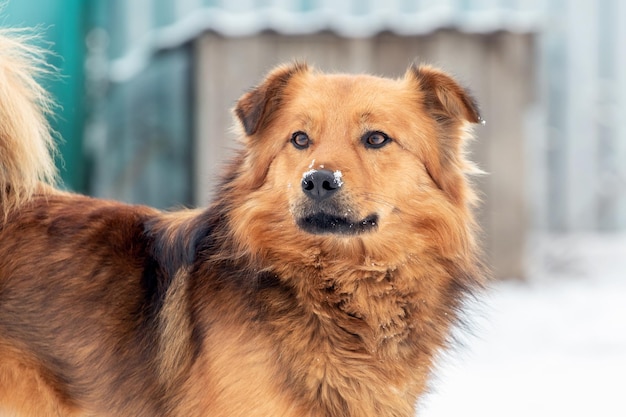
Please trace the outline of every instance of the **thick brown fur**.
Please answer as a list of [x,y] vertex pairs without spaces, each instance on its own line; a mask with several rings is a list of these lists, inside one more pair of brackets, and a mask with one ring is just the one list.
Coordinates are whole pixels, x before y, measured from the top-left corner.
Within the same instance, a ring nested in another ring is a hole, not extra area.
[[[37,86],[34,50],[5,35],[0,40],[0,212],[4,215],[0,225],[0,415],[23,416],[173,416],[177,417],[274,416],[346,417],[369,416],[412,416],[432,370],[434,357],[445,347],[467,296],[483,282],[472,214],[475,197],[466,177],[473,169],[462,153],[472,123],[480,121],[476,106],[465,90],[443,72],[427,66],[414,66],[398,81],[363,75],[322,74],[300,63],[276,68],[260,85],[240,98],[234,111],[242,127],[242,150],[227,169],[213,205],[205,209],[169,213],[63,192],[43,183],[54,177],[45,113],[49,107],[45,93]],[[312,177],[330,171],[333,179],[320,184],[335,193],[329,198],[311,197]]]

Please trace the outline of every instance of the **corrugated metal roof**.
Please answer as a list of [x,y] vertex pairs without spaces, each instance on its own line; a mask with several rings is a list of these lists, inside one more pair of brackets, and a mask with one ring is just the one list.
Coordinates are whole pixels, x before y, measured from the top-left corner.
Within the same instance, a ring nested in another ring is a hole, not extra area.
[[111,64],[111,78],[115,80],[127,79],[135,73],[155,51],[176,47],[198,36],[204,31],[212,31],[230,37],[250,36],[266,30],[288,35],[302,35],[325,31],[329,31],[343,37],[361,38],[373,36],[382,32],[390,32],[405,36],[426,34],[439,29],[450,28],[469,33],[486,33],[502,30],[518,32],[530,32],[539,30],[543,21],[545,0],[176,0],[116,0],[118,8],[125,8],[127,34],[135,34],[122,43],[128,46],[121,56]]
[[180,15],[172,19],[171,23],[186,21],[204,30],[212,30],[227,36],[247,36],[266,30],[287,34],[307,34],[326,30],[348,37],[367,37],[383,31],[388,31],[404,35],[413,35],[427,33],[437,29],[450,27],[469,32],[487,32],[497,30],[528,31],[536,30],[541,21],[542,2],[535,0],[481,0],[381,0],[298,0],[268,0],[262,1],[233,0],[214,2],[208,6],[203,5],[179,7]]

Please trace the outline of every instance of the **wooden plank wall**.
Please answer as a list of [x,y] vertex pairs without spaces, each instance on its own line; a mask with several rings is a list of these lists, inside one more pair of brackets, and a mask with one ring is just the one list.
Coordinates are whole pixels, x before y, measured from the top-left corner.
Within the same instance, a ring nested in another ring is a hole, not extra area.
[[481,106],[486,125],[475,128],[477,138],[472,147],[473,159],[489,174],[477,179],[484,201],[480,215],[485,234],[484,239],[487,250],[487,258],[497,278],[524,278],[524,249],[527,227],[525,168],[525,116],[534,99],[535,40],[533,35],[502,32],[470,35],[451,31],[440,31],[428,36],[405,37],[384,33],[369,39],[347,39],[328,33],[305,36],[285,36],[269,33],[243,38],[225,38],[209,32],[196,41],[196,169],[198,205],[208,201],[221,165],[237,145],[230,129],[232,125],[231,109],[239,96],[262,79],[263,75],[278,63],[300,59],[326,71],[363,72],[394,77],[402,76],[412,61],[434,64],[452,73],[473,92]]

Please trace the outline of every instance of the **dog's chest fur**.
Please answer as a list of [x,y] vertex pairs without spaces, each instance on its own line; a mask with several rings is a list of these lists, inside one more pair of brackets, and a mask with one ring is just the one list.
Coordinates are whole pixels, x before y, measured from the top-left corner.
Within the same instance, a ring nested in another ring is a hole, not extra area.
[[317,268],[301,268],[298,272],[307,276],[281,278],[273,274],[261,274],[256,277],[256,289],[250,287],[244,293],[237,291],[249,304],[253,299],[255,305],[244,326],[256,329],[262,342],[257,339],[249,349],[268,349],[262,356],[271,362],[277,391],[284,392],[312,416],[370,416],[375,415],[408,416],[412,415],[414,397],[424,388],[425,380],[416,376],[415,368],[430,368],[429,353],[435,342],[429,334],[418,335],[419,322],[425,300],[420,301],[401,270],[358,271],[353,267],[349,277],[325,276],[326,270]]

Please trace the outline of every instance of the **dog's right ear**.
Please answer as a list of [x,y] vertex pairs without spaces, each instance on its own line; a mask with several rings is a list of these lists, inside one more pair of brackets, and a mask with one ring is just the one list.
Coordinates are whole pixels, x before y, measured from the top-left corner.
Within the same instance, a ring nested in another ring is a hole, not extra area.
[[283,65],[273,69],[261,84],[245,94],[238,101],[234,111],[244,129],[245,133],[249,136],[253,135],[264,127],[271,119],[272,114],[279,108],[282,100],[282,93],[288,82],[295,74],[308,71],[308,66],[304,63],[296,63],[289,65]]

